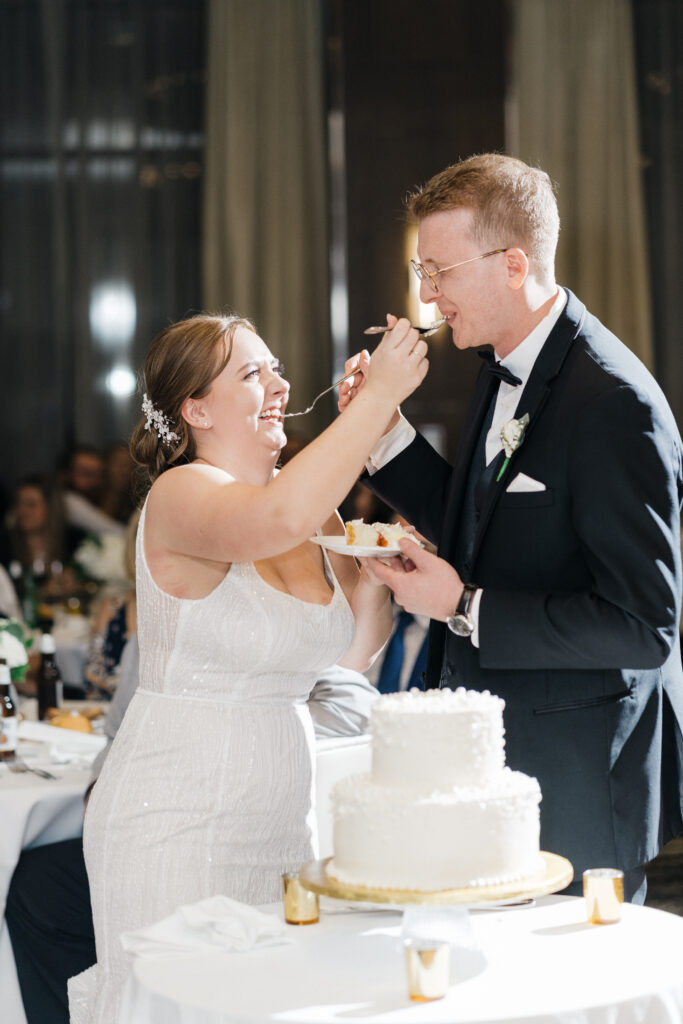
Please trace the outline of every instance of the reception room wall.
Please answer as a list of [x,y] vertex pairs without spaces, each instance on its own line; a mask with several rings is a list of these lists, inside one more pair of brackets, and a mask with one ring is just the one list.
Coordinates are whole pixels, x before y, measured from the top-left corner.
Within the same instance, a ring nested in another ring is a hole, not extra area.
[[[0,7],[0,214],[2,218],[0,285],[1,376],[6,436],[0,478],[7,487],[23,472],[51,469],[69,443],[86,440],[101,447],[127,435],[140,407],[129,372],[138,368],[151,338],[165,323],[203,307],[206,121],[209,0],[107,0],[2,0]],[[447,164],[473,152],[505,148],[511,70],[510,47],[516,0],[436,0],[425,7],[405,0],[272,0],[273,4],[316,9],[320,27],[321,79],[327,146],[325,177],[329,255],[327,280],[314,283],[311,299],[329,311],[329,330],[301,338],[292,323],[277,341],[285,363],[307,358],[314,365],[304,385],[309,392],[327,386],[348,353],[364,344],[363,328],[391,311],[425,317],[411,293],[407,262],[413,242],[402,213],[405,193]],[[635,27],[635,62],[655,372],[683,423],[683,374],[679,334],[680,239],[683,235],[680,189],[683,14],[675,0],[593,0],[597,18],[606,7],[627,6]],[[428,428],[447,453],[453,450],[478,360],[467,353],[455,359],[445,331],[430,341],[432,369],[425,386],[405,406],[412,419]],[[303,429],[313,434],[335,414],[330,400]],[[264,287],[248,312],[259,322],[269,322]],[[252,60],[260,77],[278,73],[257,47]],[[250,0],[221,0],[248,16]],[[288,274],[285,261],[271,273]]]

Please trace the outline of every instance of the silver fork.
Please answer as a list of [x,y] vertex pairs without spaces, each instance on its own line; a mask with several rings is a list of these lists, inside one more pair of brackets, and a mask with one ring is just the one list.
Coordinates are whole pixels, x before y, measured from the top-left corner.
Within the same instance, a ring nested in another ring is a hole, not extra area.
[[[425,327],[420,326],[410,325],[424,338],[429,337],[439,329],[445,321],[446,317],[441,317]],[[371,335],[384,333],[392,329],[389,325],[370,326],[364,330],[364,334]]]
[[[333,390],[346,380],[353,376],[360,371],[356,370],[345,375],[329,387],[319,394],[307,408],[299,412],[285,413],[283,418],[296,417],[308,414],[314,407],[318,400]],[[414,327],[423,338],[431,336],[445,321],[445,316],[425,327]],[[387,324],[383,326],[372,326],[364,330],[364,334],[368,335],[384,333],[391,329]]]
[[284,418],[301,416],[309,413],[314,407],[318,400],[333,390],[344,381],[355,375],[355,373],[360,371],[356,370],[345,375],[332,385],[316,396],[316,397],[308,408],[300,412],[284,413]]
[[57,776],[43,769],[27,765],[27,764],[19,759],[16,759],[9,764],[9,770],[14,773],[31,773],[45,779],[56,780]]

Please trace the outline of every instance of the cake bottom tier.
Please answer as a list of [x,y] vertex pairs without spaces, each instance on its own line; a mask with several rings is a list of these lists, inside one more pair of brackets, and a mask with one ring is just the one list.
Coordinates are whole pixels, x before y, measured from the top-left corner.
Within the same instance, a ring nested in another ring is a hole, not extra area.
[[353,776],[338,782],[333,795],[334,833],[334,855],[328,866],[328,874],[343,883],[378,888],[432,891],[512,882],[533,876],[543,867],[540,852],[539,786],[535,778],[507,769],[502,774],[499,783],[482,788],[471,788],[423,794],[375,784],[369,776]]

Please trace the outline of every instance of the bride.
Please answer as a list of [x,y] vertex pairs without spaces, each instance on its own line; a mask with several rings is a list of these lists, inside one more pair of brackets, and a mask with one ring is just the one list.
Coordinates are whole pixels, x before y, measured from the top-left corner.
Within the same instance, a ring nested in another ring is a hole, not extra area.
[[140,683],[91,796],[85,818],[84,847],[93,907],[98,964],[70,982],[71,1020],[101,1024],[117,1021],[120,991],[129,967],[120,942],[120,933],[154,923],[181,905],[220,893],[254,905],[277,900],[282,871],[295,870],[317,854],[313,810],[313,729],[305,702],[320,671],[335,662],[364,671],[386,640],[391,626],[390,594],[359,571],[353,558],[325,553],[310,536],[344,532],[336,507],[350,490],[399,403],[419,385],[427,372],[426,345],[404,319],[386,334],[374,353],[364,387],[343,414],[278,472],[275,465],[286,440],[282,422],[290,391],[280,366],[248,320],[202,315],[170,326],[154,340],[145,362],[144,416],[130,441],[133,458],[148,470],[152,485],[142,510],[137,537],[137,583]]

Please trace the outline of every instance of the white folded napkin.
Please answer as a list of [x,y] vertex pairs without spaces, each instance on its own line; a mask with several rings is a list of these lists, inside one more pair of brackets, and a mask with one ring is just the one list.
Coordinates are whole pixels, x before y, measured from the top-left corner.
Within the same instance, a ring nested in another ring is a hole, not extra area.
[[43,742],[54,748],[57,756],[60,752],[83,755],[90,754],[94,757],[107,743],[107,736],[50,726],[47,722],[35,722],[23,720],[18,727],[18,735],[19,739]]
[[247,904],[219,895],[202,900],[196,903],[179,907],[174,913],[150,926],[121,934],[121,942],[126,951],[141,957],[172,957],[200,951],[231,951],[242,952],[257,946],[268,946],[291,942],[284,922],[274,915],[266,914]]

